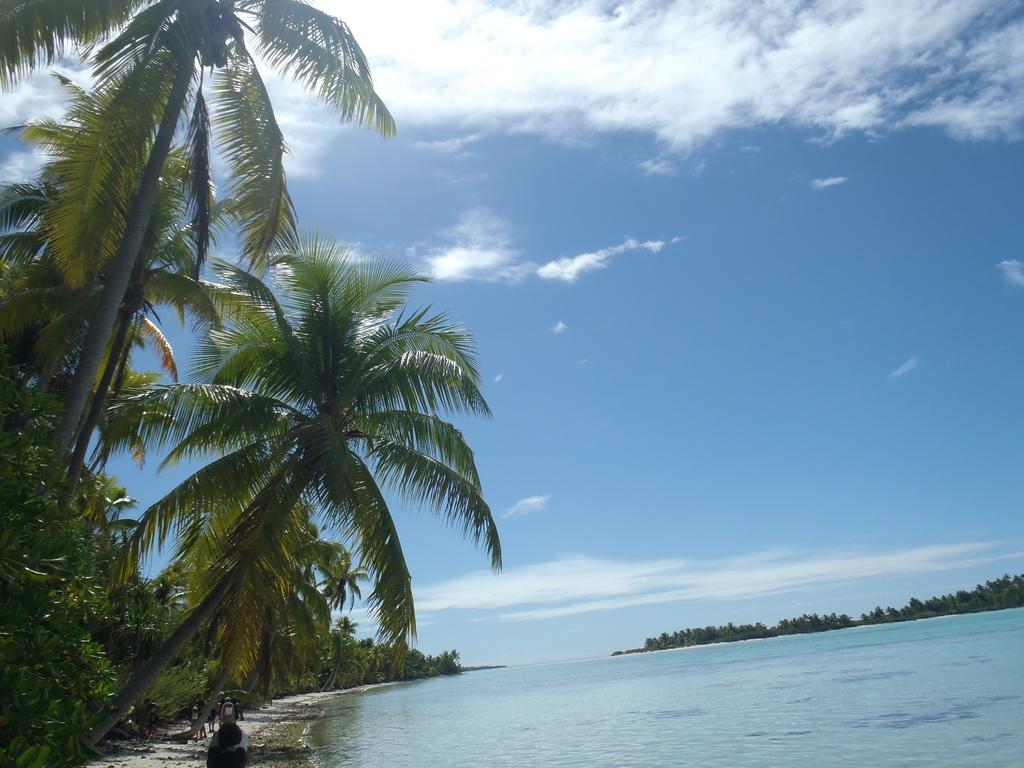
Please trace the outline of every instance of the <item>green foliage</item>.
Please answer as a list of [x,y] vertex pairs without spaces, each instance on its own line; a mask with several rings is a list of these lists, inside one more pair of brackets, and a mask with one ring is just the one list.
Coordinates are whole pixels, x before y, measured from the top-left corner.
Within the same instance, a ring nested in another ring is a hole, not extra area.
[[617,650],[614,655],[687,647],[698,645],[819,632],[864,625],[898,622],[940,616],[1024,607],[1024,575],[1011,576],[1007,575],[978,586],[972,592],[962,591],[922,601],[912,597],[901,609],[877,607],[856,620],[845,614],[807,614],[791,619],[782,619],[775,625],[770,627],[760,623],[735,625],[731,622],[727,625],[685,629],[646,639],[643,647],[622,652]]
[[356,625],[346,617],[342,617],[324,642],[325,651],[321,661],[320,690],[340,689],[369,684],[420,679],[444,675],[459,674],[462,670],[458,650],[445,651],[436,656],[427,655],[416,649],[410,649],[397,660],[394,649],[385,644],[379,644],[368,638],[357,641],[353,635]]
[[988,581],[969,592],[964,590],[922,601],[912,597],[901,609],[875,607],[873,611],[862,615],[859,624],[870,624],[887,623],[939,616],[979,612],[1024,607],[1024,574],[1012,576],[1006,575],[997,579]]
[[54,401],[27,390],[18,388],[5,370],[0,376],[0,411],[3,421],[0,437],[0,605],[0,766],[62,766],[76,764],[92,751],[87,735],[96,711],[110,692],[114,677],[99,645],[91,638],[88,629],[105,611],[104,591],[87,523],[73,513],[60,515],[50,481],[54,474],[54,452],[48,440],[56,414]]
[[208,690],[208,682],[209,676],[202,666],[182,664],[164,669],[147,694],[157,705],[160,713],[167,717],[183,717],[187,715],[196,696]]

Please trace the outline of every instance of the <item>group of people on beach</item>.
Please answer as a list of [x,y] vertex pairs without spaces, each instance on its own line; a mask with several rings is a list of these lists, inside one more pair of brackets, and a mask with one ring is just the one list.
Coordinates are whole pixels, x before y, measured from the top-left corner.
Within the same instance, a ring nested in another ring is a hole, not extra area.
[[[196,732],[196,739],[207,738],[207,727],[212,738],[207,753],[207,768],[239,768],[248,765],[248,757],[249,745],[247,736],[238,725],[238,721],[245,718],[240,702],[224,695],[223,691],[219,696],[218,705],[211,709],[205,723],[199,723],[205,703],[201,698],[196,698],[192,708],[192,730]],[[219,722],[219,728],[214,729]]]
[[234,723],[240,720],[245,720],[241,702],[225,696],[221,691],[216,705],[209,711],[206,721],[201,724],[199,722],[201,714],[205,706],[205,702],[201,697],[197,697],[192,704],[191,719],[192,730],[196,732],[196,739],[206,739],[208,731],[212,735],[216,729],[216,724]]

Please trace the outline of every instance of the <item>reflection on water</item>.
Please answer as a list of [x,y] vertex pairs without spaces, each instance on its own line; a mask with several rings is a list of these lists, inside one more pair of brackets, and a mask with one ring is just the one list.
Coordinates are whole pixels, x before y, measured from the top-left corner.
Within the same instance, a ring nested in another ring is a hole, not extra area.
[[338,698],[310,734],[324,768],[546,767],[653,768],[694,764],[723,767],[824,765],[893,768],[897,766],[1022,768],[1024,761],[1024,611],[1010,611],[574,663],[486,671],[392,687]]

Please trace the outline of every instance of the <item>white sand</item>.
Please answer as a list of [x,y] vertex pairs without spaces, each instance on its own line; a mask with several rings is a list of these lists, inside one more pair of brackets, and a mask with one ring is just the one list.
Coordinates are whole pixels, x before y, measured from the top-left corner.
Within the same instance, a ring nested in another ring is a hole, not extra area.
[[[164,732],[160,728],[157,739],[147,742],[112,742],[103,746],[113,751],[90,762],[92,768],[120,767],[127,768],[148,768],[158,766],[188,766],[192,768],[204,766],[209,739],[185,743],[159,737]],[[260,734],[273,724],[312,719],[325,701],[338,695],[360,692],[380,686],[368,685],[339,691],[303,694],[275,700],[270,704],[258,709],[246,709],[239,725],[248,736],[251,747],[256,747],[257,756],[251,762],[258,766],[258,751],[263,742]],[[187,722],[170,723],[169,733],[177,733],[187,728]]]

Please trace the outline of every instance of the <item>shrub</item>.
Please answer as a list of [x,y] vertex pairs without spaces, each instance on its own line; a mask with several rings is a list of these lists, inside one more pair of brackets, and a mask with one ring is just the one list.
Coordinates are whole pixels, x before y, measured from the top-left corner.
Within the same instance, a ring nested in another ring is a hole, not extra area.
[[99,647],[91,638],[87,626],[106,609],[104,592],[95,550],[87,525],[73,512],[62,514],[58,509],[54,450],[49,442],[58,408],[53,400],[17,386],[4,369],[0,368],[0,585],[0,751],[0,766],[15,765],[24,768],[76,765],[93,752],[87,735],[95,714],[111,691],[114,676]]

